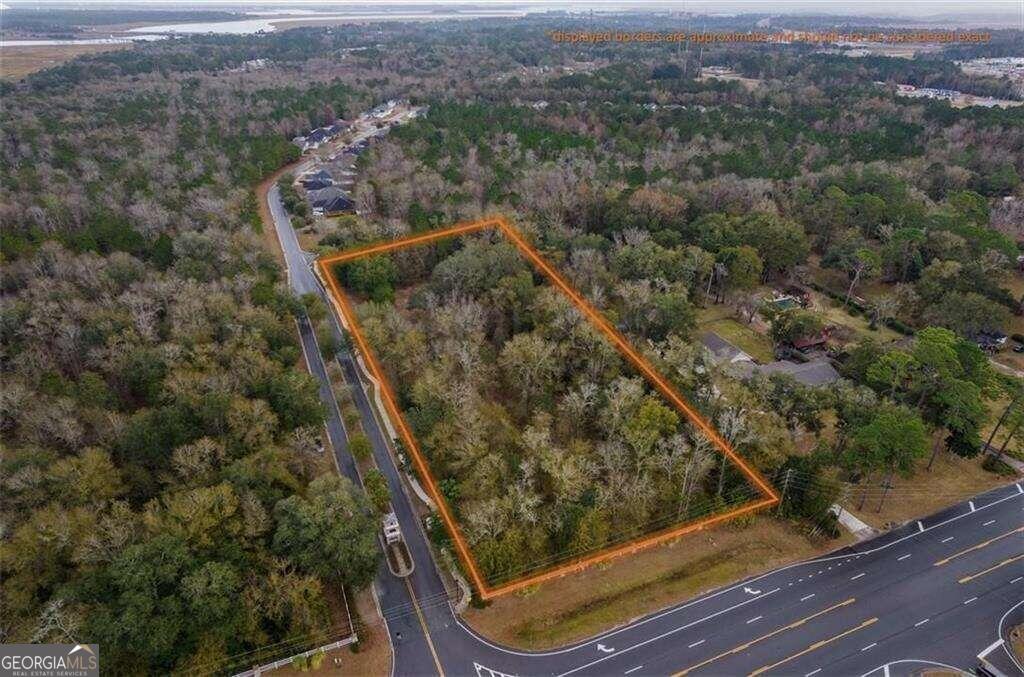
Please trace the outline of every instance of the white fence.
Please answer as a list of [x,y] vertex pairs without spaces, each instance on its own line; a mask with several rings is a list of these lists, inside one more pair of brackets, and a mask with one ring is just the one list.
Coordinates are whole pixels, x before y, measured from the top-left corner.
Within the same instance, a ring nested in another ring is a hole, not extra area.
[[271,671],[291,664],[294,659],[301,657],[307,657],[321,651],[325,653],[338,648],[344,647],[357,641],[357,635],[354,633],[347,637],[332,643],[319,647],[285,658],[235,674],[233,677],[257,677],[264,672]]

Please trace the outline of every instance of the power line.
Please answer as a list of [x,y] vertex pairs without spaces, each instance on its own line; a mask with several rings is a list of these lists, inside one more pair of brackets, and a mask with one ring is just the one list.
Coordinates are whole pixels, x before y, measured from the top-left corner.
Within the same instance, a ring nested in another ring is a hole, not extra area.
[[[247,666],[257,662],[266,662],[276,656],[299,653],[300,647],[326,643],[331,639],[343,637],[342,632],[351,628],[353,624],[337,624],[320,631],[293,635],[280,641],[228,656],[196,667],[188,672],[197,673],[221,671],[238,666]],[[880,497],[885,488],[874,483],[860,484],[833,480],[792,469],[775,473],[774,481],[781,477],[790,497],[795,492],[835,492],[841,501],[858,497],[866,491],[867,500]],[[456,596],[444,591],[381,610],[381,615],[370,620],[360,619],[361,627],[374,627],[414,615],[421,612],[449,605]],[[516,572],[505,572],[504,577],[535,570],[558,559],[581,555],[616,545],[659,526],[679,522],[678,515],[666,515],[637,526],[615,532],[621,540],[593,549],[565,548]],[[938,492],[932,488],[901,488],[897,486],[889,489],[887,495],[892,500],[930,496],[941,498],[963,498],[962,492]],[[686,517],[692,519],[708,513],[716,502],[713,497],[707,496],[698,503],[699,511],[688,510]],[[827,511],[816,518],[808,519],[813,531],[822,530],[833,518]],[[733,492],[733,496],[759,496],[747,485],[745,494]]]

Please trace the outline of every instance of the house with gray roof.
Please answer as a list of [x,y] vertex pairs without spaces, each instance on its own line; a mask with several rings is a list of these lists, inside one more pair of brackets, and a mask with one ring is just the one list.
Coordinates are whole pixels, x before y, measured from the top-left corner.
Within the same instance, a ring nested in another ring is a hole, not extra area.
[[351,213],[355,211],[354,201],[346,195],[341,189],[335,186],[330,186],[319,190],[311,191],[307,194],[314,215],[330,216],[345,213]]
[[720,364],[725,363],[730,364],[740,362],[747,362],[754,363],[753,358],[736,346],[714,332],[706,332],[699,337],[700,341],[711,354],[713,362]]
[[841,377],[828,359],[820,358],[812,359],[806,362],[797,362],[786,360],[775,361],[767,364],[759,364],[748,354],[714,332],[706,332],[700,336],[700,341],[710,353],[713,361],[717,364],[725,366],[726,370],[736,377],[743,379],[749,378],[755,374],[769,375],[775,373],[789,374],[798,382],[806,386],[817,387],[829,385]]

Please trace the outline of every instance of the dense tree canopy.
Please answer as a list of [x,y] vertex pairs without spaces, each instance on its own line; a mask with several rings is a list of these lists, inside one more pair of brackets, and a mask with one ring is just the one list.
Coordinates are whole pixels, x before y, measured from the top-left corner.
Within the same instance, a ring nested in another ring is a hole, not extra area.
[[[804,472],[821,492],[797,486],[784,513],[820,522],[836,496],[836,480],[891,480],[943,446],[965,456],[977,453],[996,379],[974,340],[980,331],[1016,331],[1022,299],[1011,277],[1024,235],[1024,108],[981,108],[898,96],[899,83],[1019,98],[1006,81],[967,74],[953,59],[1016,53],[1020,31],[995,31],[990,45],[956,45],[911,59],[813,53],[807,46],[722,44],[671,53],[662,44],[596,45],[581,52],[551,42],[547,31],[589,27],[582,17],[530,15],[524,19],[374,24],[172,39],[84,57],[0,87],[2,139],[0,386],[3,638],[18,641],[99,640],[112,673],[197,670],[294,636],[322,639],[339,586],[364,585],[374,572],[373,512],[386,507],[378,477],[369,481],[370,498],[341,480],[315,449],[323,414],[314,381],[300,369],[293,314],[323,310],[292,297],[262,240],[253,185],[299,155],[290,137],[397,97],[425,107],[414,121],[373,142],[356,164],[355,216],[329,221],[308,217],[300,193],[284,192],[296,224],[328,250],[499,212],[512,216],[531,240],[763,473]],[[507,243],[475,237],[344,267],[339,271],[398,390],[400,401],[486,572],[497,578],[742,500],[751,489]],[[712,310],[735,306],[749,327],[784,343],[824,328],[823,315],[805,309],[760,312],[765,293],[800,281],[819,284],[849,311],[906,333],[898,344],[863,339],[832,355],[848,379],[814,391],[783,375],[739,378],[711,359],[696,341]],[[753,30],[757,16],[709,17],[706,30]],[[649,18],[616,16],[616,29],[650,29]],[[747,81],[706,76],[709,64],[733,69]],[[1018,436],[1020,417],[1007,406],[1003,427]],[[804,29],[824,28],[819,17],[786,18]],[[371,455],[366,436],[352,435],[354,455]]]

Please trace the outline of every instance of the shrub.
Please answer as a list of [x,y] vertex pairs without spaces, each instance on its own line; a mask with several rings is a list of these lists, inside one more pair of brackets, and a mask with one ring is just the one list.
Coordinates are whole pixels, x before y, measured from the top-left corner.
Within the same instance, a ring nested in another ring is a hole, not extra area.
[[364,461],[370,457],[372,452],[372,447],[368,438],[364,433],[360,432],[351,435],[349,442],[350,451],[357,460]]
[[1001,476],[1013,477],[1016,474],[1013,468],[1008,465],[1007,463],[993,455],[987,455],[982,464],[984,470],[995,473]]

